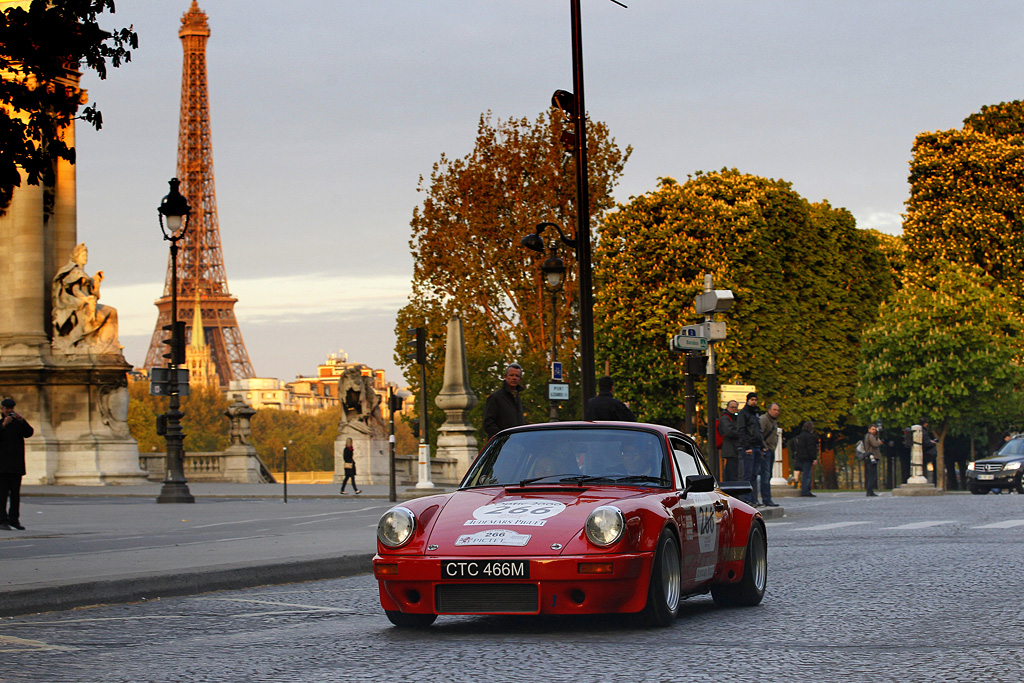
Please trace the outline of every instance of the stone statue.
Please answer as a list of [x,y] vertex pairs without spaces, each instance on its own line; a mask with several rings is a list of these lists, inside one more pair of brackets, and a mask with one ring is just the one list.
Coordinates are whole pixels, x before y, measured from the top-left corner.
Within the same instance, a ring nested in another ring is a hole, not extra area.
[[113,434],[122,439],[132,438],[127,420],[129,409],[129,391],[126,386],[116,385],[113,386],[103,386],[100,391],[99,411],[103,423],[108,426]]
[[251,428],[251,418],[258,412],[237,398],[234,403],[230,405],[224,414],[229,418],[230,424],[230,446],[250,446]]
[[122,347],[118,342],[118,325],[117,312],[115,308],[98,303],[103,273],[99,270],[94,277],[88,276],[84,269],[89,254],[83,242],[72,249],[70,261],[57,272],[52,283],[52,304],[53,336],[52,345],[54,350],[66,353],[85,351],[93,353],[120,353]]
[[338,396],[341,407],[341,414],[339,428],[349,425],[372,436],[382,438],[387,435],[387,426],[383,418],[380,406],[382,398],[373,390],[373,378],[362,375],[358,368],[350,367],[343,372],[338,381]]

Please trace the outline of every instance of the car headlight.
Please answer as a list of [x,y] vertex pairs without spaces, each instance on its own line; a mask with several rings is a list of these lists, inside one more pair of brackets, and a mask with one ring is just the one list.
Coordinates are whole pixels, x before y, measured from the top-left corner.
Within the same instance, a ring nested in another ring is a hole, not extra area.
[[971,471],[975,470],[975,461],[971,461],[967,463],[967,471]]
[[414,513],[405,507],[396,507],[387,511],[381,518],[377,527],[377,536],[381,543],[390,548],[397,548],[407,543],[412,537],[416,527],[416,519]]
[[591,512],[585,524],[585,532],[587,537],[593,544],[604,547],[612,545],[620,539],[625,529],[625,524],[623,514],[616,506],[600,506]]
[[1021,461],[1014,461],[1008,463],[1004,465],[1004,470],[1018,470],[1021,466]]

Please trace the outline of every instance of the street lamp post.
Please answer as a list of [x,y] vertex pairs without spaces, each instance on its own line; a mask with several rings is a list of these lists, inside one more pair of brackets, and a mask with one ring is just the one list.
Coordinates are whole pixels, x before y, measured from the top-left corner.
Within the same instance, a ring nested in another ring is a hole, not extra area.
[[177,294],[177,265],[178,242],[185,234],[191,209],[187,200],[180,192],[178,178],[173,178],[169,181],[170,191],[163,199],[158,209],[159,223],[165,240],[170,241],[171,271],[171,325],[170,351],[168,355],[168,383],[169,405],[167,413],[161,417],[165,420],[166,460],[166,474],[157,503],[194,503],[195,499],[190,493],[184,473],[184,452],[183,445],[184,435],[181,429],[181,418],[178,376],[178,365],[184,362],[183,353],[184,344],[183,325],[178,325]]
[[[544,275],[545,282],[551,294],[552,313],[551,320],[551,368],[557,361],[557,302],[558,294],[562,288],[562,282],[566,269],[562,260],[557,254],[557,242],[552,245],[550,255],[541,265],[541,270]],[[558,421],[558,400],[551,399],[549,422]]]

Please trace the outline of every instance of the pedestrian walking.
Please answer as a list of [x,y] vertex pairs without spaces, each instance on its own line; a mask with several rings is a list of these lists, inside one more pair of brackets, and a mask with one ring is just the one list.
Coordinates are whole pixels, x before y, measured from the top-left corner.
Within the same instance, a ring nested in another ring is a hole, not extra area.
[[33,435],[34,430],[24,417],[15,411],[16,401],[11,398],[5,398],[0,403],[0,412],[3,416],[0,420],[0,530],[25,530],[20,521],[20,490],[22,477],[26,474],[25,451],[25,439]]
[[813,478],[813,469],[819,457],[819,436],[815,433],[813,422],[807,419],[802,425],[801,432],[795,439],[796,457],[801,469],[801,497],[815,497],[811,490]]
[[344,475],[340,490],[340,494],[346,494],[345,489],[349,480],[351,480],[353,489],[355,494],[360,494],[361,492],[356,485],[356,467],[354,457],[353,438],[347,438],[345,446],[343,450],[343,461]]
[[755,461],[759,459],[764,448],[764,443],[761,432],[760,419],[758,408],[758,398],[756,392],[747,393],[745,406],[740,410],[737,416],[737,428],[740,444],[740,456],[743,466],[741,479],[750,482],[752,488],[751,493],[743,500],[752,505],[757,505],[757,474],[754,467]]
[[881,458],[881,440],[878,436],[877,431],[877,425],[871,424],[864,438],[864,450],[867,454],[865,461],[865,475],[866,495],[870,497],[878,496],[874,491],[878,486],[878,463]]
[[606,375],[598,379],[598,395],[588,399],[586,419],[594,421],[615,421],[636,422],[636,417],[627,405],[613,396],[613,381],[611,377]]
[[740,472],[739,467],[740,460],[739,445],[739,434],[737,430],[737,423],[738,401],[730,400],[721,415],[717,425],[718,435],[721,439],[720,454],[723,464],[722,481],[736,481],[739,477]]
[[483,420],[484,429],[489,439],[499,432],[508,428],[525,424],[523,409],[520,394],[521,390],[522,368],[518,363],[511,363],[506,367],[502,387],[488,396],[485,406]]
[[762,505],[769,507],[777,507],[780,506],[773,501],[771,493],[771,480],[775,457],[775,452],[778,446],[779,439],[778,432],[778,416],[781,409],[778,403],[772,403],[764,414],[760,418],[760,425],[764,449],[760,454],[760,458],[755,458],[755,473],[760,476],[760,492]]

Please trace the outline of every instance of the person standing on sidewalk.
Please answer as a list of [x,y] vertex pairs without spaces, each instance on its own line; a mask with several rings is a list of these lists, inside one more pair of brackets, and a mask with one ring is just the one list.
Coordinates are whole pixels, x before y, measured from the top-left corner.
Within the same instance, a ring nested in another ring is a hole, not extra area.
[[878,496],[875,491],[878,485],[877,475],[878,473],[878,463],[881,458],[881,440],[877,434],[877,425],[873,424],[869,426],[868,431],[864,438],[864,448],[867,453],[865,461],[866,470],[865,474],[866,488],[866,495],[870,497]]
[[771,403],[766,413],[762,414],[760,418],[760,425],[764,449],[760,454],[760,458],[755,457],[755,475],[760,474],[760,485],[761,501],[764,506],[771,507],[780,506],[774,502],[771,495],[771,482],[775,453],[778,443],[778,423],[777,419],[780,412],[780,407],[778,403]]
[[356,495],[362,492],[356,487],[356,468],[355,464],[353,442],[352,438],[347,438],[343,453],[343,458],[344,476],[340,491],[341,494],[345,494],[345,488],[347,483],[351,479],[353,489]]
[[755,461],[759,461],[761,454],[764,449],[764,442],[762,438],[758,408],[758,398],[756,393],[747,393],[745,407],[737,414],[737,430],[739,434],[740,454],[743,465],[741,479],[751,483],[752,490],[745,502],[753,505],[757,505],[757,472],[754,467]]
[[517,363],[512,363],[507,366],[502,387],[488,396],[485,406],[483,420],[483,426],[489,440],[497,433],[508,428],[525,424],[522,402],[520,397],[522,373],[522,367]]
[[598,379],[598,395],[589,399],[587,407],[587,419],[594,421],[611,421],[636,422],[636,417],[627,405],[613,396],[613,379],[606,375]]
[[34,435],[34,430],[24,418],[14,410],[16,403],[13,398],[5,398],[0,403],[0,411],[2,415],[0,422],[0,530],[25,530],[20,523],[20,490],[22,477],[26,474],[25,451],[24,439]]
[[795,438],[796,446],[796,459],[800,463],[802,472],[801,479],[801,497],[812,497],[816,496],[811,492],[813,477],[813,469],[819,455],[819,437],[814,431],[813,421],[808,420],[803,423],[801,433]]
[[739,461],[739,435],[736,427],[738,404],[736,400],[730,400],[721,415],[717,425],[718,434],[721,438],[720,453],[723,463],[722,481],[736,481],[739,477],[738,465]]

